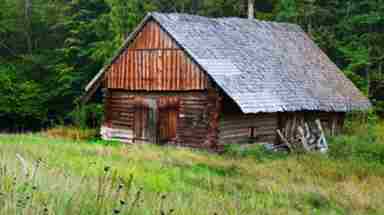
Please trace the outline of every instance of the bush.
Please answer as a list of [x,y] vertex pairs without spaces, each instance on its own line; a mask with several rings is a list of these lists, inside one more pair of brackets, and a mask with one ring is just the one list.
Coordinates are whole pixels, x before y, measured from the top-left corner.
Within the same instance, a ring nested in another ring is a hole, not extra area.
[[341,158],[363,160],[371,162],[377,162],[383,164],[384,162],[384,122],[380,122],[376,119],[372,120],[372,117],[370,121],[369,118],[365,123],[361,123],[361,121],[348,121],[347,131],[346,135],[335,137],[330,137],[330,155],[335,158]]
[[[344,129],[344,133],[349,135],[353,135],[366,136],[368,131],[369,132],[373,132],[376,125],[379,124],[379,118],[377,114],[374,110],[371,110],[367,112],[354,112],[347,114],[345,121]],[[374,136],[374,134],[370,133],[369,136]]]
[[74,125],[80,128],[95,128],[100,127],[104,115],[103,106],[102,104],[90,104],[86,105],[78,105],[69,115]]
[[48,109],[46,104],[48,100],[48,96],[40,84],[35,81],[27,79],[18,75],[18,68],[12,65],[0,63],[0,130],[4,129],[13,131],[25,128],[32,130],[41,127],[48,119]]
[[379,123],[374,127],[374,131],[376,138],[376,142],[380,144],[384,144],[384,122],[380,123]]

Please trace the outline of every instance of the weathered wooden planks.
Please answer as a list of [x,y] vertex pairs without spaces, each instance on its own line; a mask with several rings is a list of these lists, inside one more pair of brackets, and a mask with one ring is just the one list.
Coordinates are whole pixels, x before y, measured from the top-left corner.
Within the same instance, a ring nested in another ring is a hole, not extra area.
[[206,76],[193,62],[184,60],[186,57],[182,50],[127,50],[115,63],[111,65],[107,74],[107,79],[105,83],[107,88],[112,89],[138,90],[153,91],[178,91],[201,90],[207,89],[208,85],[207,77]]
[[177,49],[179,48],[175,41],[165,32],[164,32],[158,24],[154,21],[149,21],[144,27],[138,34],[135,39],[130,45],[129,48],[132,49]]
[[[119,137],[109,137],[115,139],[123,138],[125,142],[140,140],[145,140],[149,141],[150,137],[145,136],[149,133],[145,130],[148,128],[149,106],[144,101],[148,99],[156,101],[156,105],[157,125],[157,139],[163,143],[171,143],[184,146],[203,148],[217,149],[218,119],[219,105],[217,95],[212,96],[205,92],[183,93],[173,93],[170,95],[139,92],[134,93],[110,90],[105,97],[106,110],[104,124],[105,131],[109,129],[118,129]],[[121,135],[125,128],[127,131],[127,135]]]
[[159,140],[162,142],[172,142],[174,143],[176,136],[177,125],[178,113],[179,102],[180,98],[176,96],[163,96],[157,98],[158,123],[158,132]]
[[263,142],[274,142],[276,136],[275,131],[278,127],[278,119],[277,114],[251,114],[247,115],[239,113],[231,113],[233,114],[224,115],[220,118],[219,129],[219,144],[227,144],[247,141],[251,138],[258,141]]
[[112,64],[108,69],[104,86],[110,89],[138,90],[151,91],[179,91],[202,90],[206,90],[208,86],[208,77],[184,52],[158,25],[154,21],[148,23],[137,36],[132,43]]

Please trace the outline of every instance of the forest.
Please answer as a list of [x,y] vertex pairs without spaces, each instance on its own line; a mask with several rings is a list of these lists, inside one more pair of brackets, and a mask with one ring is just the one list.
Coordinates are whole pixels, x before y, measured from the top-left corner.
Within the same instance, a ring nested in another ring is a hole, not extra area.
[[[142,18],[150,11],[187,13],[213,17],[233,16],[240,17],[247,17],[247,0],[0,0],[0,130],[18,131],[39,129],[57,124],[74,122],[79,116],[79,109],[94,113],[102,112],[99,98],[94,98],[93,102],[85,107],[79,107],[79,100],[83,94],[85,86],[114,53]],[[374,112],[380,115],[384,115],[384,0],[255,0],[255,17],[260,20],[296,23],[302,27],[355,84],[374,103]]]

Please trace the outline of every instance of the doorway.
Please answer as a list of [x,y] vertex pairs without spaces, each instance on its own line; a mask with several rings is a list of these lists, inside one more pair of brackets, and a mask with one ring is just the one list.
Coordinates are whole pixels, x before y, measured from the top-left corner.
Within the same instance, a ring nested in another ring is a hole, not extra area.
[[176,138],[177,126],[178,113],[179,105],[179,101],[177,97],[161,97],[157,100],[158,106],[158,139],[160,144],[169,143],[175,143]]
[[147,142],[162,144],[169,143],[175,143],[176,139],[177,124],[179,104],[179,99],[176,97],[172,97],[166,96],[168,97],[146,98],[137,99],[135,111],[134,132],[135,140],[139,140]]

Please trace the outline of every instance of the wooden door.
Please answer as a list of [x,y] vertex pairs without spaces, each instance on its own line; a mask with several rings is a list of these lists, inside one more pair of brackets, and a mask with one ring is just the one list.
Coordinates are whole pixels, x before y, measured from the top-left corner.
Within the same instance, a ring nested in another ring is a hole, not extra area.
[[162,143],[171,143],[175,141],[176,135],[177,122],[178,114],[178,108],[179,104],[178,99],[177,97],[163,97],[158,99],[158,134],[159,142]]
[[135,109],[134,130],[134,139],[137,140],[145,141],[153,143],[157,143],[157,127],[156,129],[157,122],[156,109],[157,109],[156,105],[156,100],[152,99],[142,98],[136,101]]

